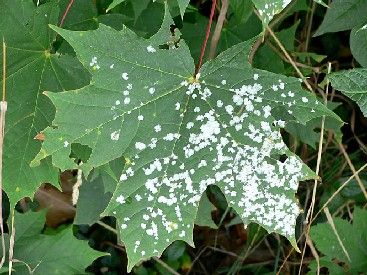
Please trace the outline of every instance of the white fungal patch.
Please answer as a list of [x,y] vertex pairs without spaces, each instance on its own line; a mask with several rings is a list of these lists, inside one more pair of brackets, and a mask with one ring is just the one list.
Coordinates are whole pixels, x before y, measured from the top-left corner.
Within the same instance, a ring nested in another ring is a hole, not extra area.
[[130,103],[130,101],[131,101],[129,97],[126,97],[124,100],[124,104],[126,105]]
[[309,100],[305,97],[302,97],[302,102],[307,103],[308,101]]
[[150,44],[147,48],[147,51],[150,53],[155,53],[156,51],[156,49],[151,45]]
[[144,120],[144,116],[143,115],[139,115],[138,118],[139,121],[143,121]]
[[90,65],[90,68],[91,66],[93,70],[97,70],[101,68],[100,67],[98,64],[97,57],[94,56],[91,61],[89,65]]
[[142,197],[138,194],[136,194],[135,197],[136,201],[138,201],[138,202],[142,200]]
[[146,144],[145,144],[141,142],[136,142],[135,144],[135,148],[139,150],[144,150],[146,148]]
[[120,136],[120,130],[118,130],[113,132],[112,132],[110,136],[111,136],[111,140],[115,141],[119,140]]
[[154,126],[154,131],[158,133],[159,132],[161,131],[161,125],[160,124],[156,124],[158,125]]
[[114,64],[111,64],[109,68],[112,69],[114,68]]
[[221,81],[221,83],[222,85],[226,85],[227,83],[227,81],[225,79]]
[[121,104],[120,100],[116,100],[115,103],[115,105],[120,105]]
[[153,95],[155,93],[155,89],[156,88],[152,87],[150,88],[149,89],[149,93]]
[[123,72],[121,76],[123,80],[128,80],[129,78],[128,73],[124,72],[124,74]]
[[126,202],[124,196],[121,195],[116,198],[116,202],[120,204],[124,204]]
[[64,146],[65,148],[68,147],[69,143],[68,141],[64,141]]
[[186,125],[187,130],[188,129],[191,129],[194,125],[194,123],[192,122],[188,122]]

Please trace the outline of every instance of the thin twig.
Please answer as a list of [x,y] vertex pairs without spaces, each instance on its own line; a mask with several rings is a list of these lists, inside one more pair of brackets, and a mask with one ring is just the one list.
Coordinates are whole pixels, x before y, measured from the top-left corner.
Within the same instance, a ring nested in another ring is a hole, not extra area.
[[4,37],[3,38],[3,73],[2,90],[2,101],[5,101],[6,95],[6,45]]
[[308,52],[309,43],[311,35],[312,26],[314,14],[316,6],[316,5],[315,1],[312,1],[312,5],[310,13],[309,22],[306,24],[308,25],[306,39],[305,44],[305,48],[304,52]]
[[344,253],[348,259],[350,261],[351,261],[350,257],[340,237],[338,233],[331,215],[327,206],[326,208],[325,206],[324,211],[324,212],[327,218],[328,222],[330,225],[340,245],[341,246]]
[[195,76],[197,75],[202,65],[203,59],[205,52],[205,51],[209,37],[212,23],[215,11],[216,4],[217,0],[212,0],[212,4],[211,11],[208,23],[204,40],[202,46],[201,50],[200,55],[199,61],[195,69]]
[[[307,244],[310,248],[311,252],[315,259],[317,264],[317,275],[321,274],[320,273],[320,258],[317,252],[309,235],[310,234],[306,234],[306,242]],[[300,268],[299,267],[300,271],[302,269],[303,261],[301,261]]]
[[[321,273],[320,272],[320,266],[319,257],[316,250],[314,249],[312,241],[310,237],[309,236],[309,232],[311,225],[312,224],[307,221],[312,218],[316,201],[316,193],[317,189],[318,179],[315,179],[313,188],[311,204],[305,219],[305,224],[307,224],[306,233],[306,243],[304,247],[303,250],[301,262],[302,262],[304,257],[306,246],[306,244],[310,247],[312,253],[316,260],[317,264],[317,274]],[[321,164],[321,158],[323,150],[323,139],[325,124],[325,116],[322,116],[321,129],[320,134],[318,151],[316,169],[316,173],[319,177],[320,168]],[[329,86],[329,83],[327,83],[326,88],[326,95],[324,103],[326,107],[327,104],[327,98]],[[331,65],[329,62],[328,73],[332,72],[331,71]],[[302,266],[302,264],[299,269],[299,274],[300,274]]]
[[217,47],[221,34],[221,33],[226,16],[229,4],[229,1],[227,0],[222,0],[222,3],[218,18],[214,32],[212,36],[210,47],[209,55],[209,59],[211,59],[215,58],[216,54]]
[[101,221],[97,221],[97,225],[98,224],[108,230],[117,235],[118,235],[118,231],[114,228],[107,224]]
[[2,214],[3,212],[2,206],[3,202],[2,192],[3,188],[2,174],[3,164],[3,147],[5,123],[5,116],[7,108],[7,102],[5,101],[6,93],[6,43],[3,37],[3,76],[2,83],[3,81],[2,89],[3,87],[2,94],[2,99],[3,99],[0,103],[0,228],[2,247],[2,257],[0,263],[0,268],[2,267],[5,261],[6,248],[5,245],[4,228],[3,223],[4,223]]
[[62,27],[65,19],[68,13],[74,2],[74,0],[70,0],[70,1],[66,9],[65,10],[64,14],[63,15],[60,22],[59,27]]
[[[343,145],[339,143],[338,145],[346,160],[353,174],[357,173],[356,172],[356,170]],[[365,187],[358,174],[356,174],[355,178],[360,188],[366,199],[367,199],[367,193]]]
[[311,86],[303,75],[301,71],[300,71],[290,55],[289,55],[287,51],[280,41],[276,36],[272,30],[267,26],[266,28],[269,33],[273,38],[285,56],[289,61],[291,65],[292,65],[299,76],[305,84],[308,89],[313,93],[315,93],[314,92]]
[[173,269],[163,261],[157,257],[153,257],[154,260],[166,269],[166,270],[175,275],[181,275],[178,272]]
[[13,208],[11,212],[11,234],[9,244],[9,249],[8,262],[9,260],[8,267],[8,274],[11,275],[12,271],[13,259],[14,251],[15,237],[15,233],[16,233],[14,220],[15,216],[15,209]]
[[358,170],[343,183],[332,195],[325,203],[321,208],[316,214],[313,218],[310,223],[312,224],[314,221],[325,207],[327,207],[331,201],[335,198],[346,185],[352,180],[361,172],[365,169],[367,168],[367,163]]

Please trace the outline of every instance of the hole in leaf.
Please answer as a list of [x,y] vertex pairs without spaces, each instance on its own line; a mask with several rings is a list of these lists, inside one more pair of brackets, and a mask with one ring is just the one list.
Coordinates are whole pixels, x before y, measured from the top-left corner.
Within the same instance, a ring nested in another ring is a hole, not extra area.
[[279,161],[283,163],[287,160],[288,156],[284,154],[283,154],[279,157]]
[[90,157],[92,150],[89,146],[80,144],[78,143],[73,143],[71,146],[71,155],[70,153],[69,157],[75,159],[76,164],[81,162],[86,163]]

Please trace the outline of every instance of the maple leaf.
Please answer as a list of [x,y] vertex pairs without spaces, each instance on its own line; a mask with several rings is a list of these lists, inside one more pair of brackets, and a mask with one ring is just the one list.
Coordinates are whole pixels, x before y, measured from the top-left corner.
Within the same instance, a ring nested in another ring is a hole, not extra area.
[[[7,93],[8,109],[6,117],[4,148],[4,190],[7,194],[13,207],[18,200],[26,196],[32,196],[39,185],[44,182],[58,182],[58,170],[51,165],[50,159],[44,160],[39,167],[30,168],[29,164],[42,147],[35,137],[41,138],[40,131],[51,124],[54,114],[54,109],[51,102],[41,93],[45,90],[61,91],[84,86],[88,83],[89,77],[87,73],[75,57],[68,55],[63,55],[52,53],[52,47],[56,34],[49,28],[47,24],[57,24],[59,12],[58,2],[54,1],[36,7],[32,0],[16,0],[10,1],[0,0],[0,37],[4,37],[7,47]],[[2,69],[2,57],[0,63]]]
[[[218,185],[226,197],[229,205],[238,213],[245,225],[255,221],[270,232],[276,232],[286,237],[296,246],[295,229],[296,219],[300,211],[295,196],[299,181],[317,177],[284,143],[280,131],[288,119],[302,123],[324,115],[338,118],[311,94],[301,89],[299,79],[287,77],[252,68],[246,60],[254,40],[241,43],[229,49],[210,62],[205,63],[196,77],[192,77],[195,67],[188,48],[183,40],[171,45],[172,37],[169,27],[172,22],[167,12],[160,32],[149,39],[142,39],[125,27],[120,32],[101,24],[95,31],[75,32],[53,27],[75,50],[79,59],[92,74],[91,84],[81,89],[59,93],[47,93],[57,110],[53,126],[44,131],[46,139],[33,164],[50,155],[55,166],[65,169],[77,167],[69,157],[72,143],[79,143],[90,147],[92,151],[87,163],[80,166],[97,167],[123,155],[126,161],[126,166],[111,200],[104,214],[117,216],[120,236],[125,245],[129,261],[128,270],[141,260],[160,255],[169,244],[176,240],[184,240],[193,246],[193,227],[200,199],[203,193],[209,185]],[[279,161],[279,156],[285,156],[283,162]]]

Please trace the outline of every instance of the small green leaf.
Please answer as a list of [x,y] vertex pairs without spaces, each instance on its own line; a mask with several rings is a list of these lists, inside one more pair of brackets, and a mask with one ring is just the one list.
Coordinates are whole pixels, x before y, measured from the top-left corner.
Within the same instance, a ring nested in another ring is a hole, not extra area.
[[330,80],[333,87],[341,92],[356,102],[359,106],[365,117],[367,117],[367,69],[352,69],[352,70],[336,72],[329,75]]
[[350,37],[350,46],[352,53],[354,57],[363,67],[367,67],[367,56],[366,52],[367,46],[367,23],[365,26],[353,28]]
[[330,260],[332,259],[336,259],[346,264],[346,269],[344,274],[348,273],[355,274],[362,273],[367,270],[367,211],[356,207],[354,211],[353,224],[349,224],[347,221],[335,217],[334,222],[336,229],[345,249],[348,254],[350,261],[349,260],[329,223],[325,223],[312,226],[310,232],[312,240],[315,242],[317,249],[323,253],[328,258],[332,264],[337,265]]
[[330,32],[335,32],[347,30],[351,29],[357,26],[361,26],[362,24],[366,23],[367,5],[367,1],[363,0],[348,0],[350,1],[342,0],[334,0],[331,4],[329,9],[328,9],[323,21],[316,33],[315,32],[314,36],[318,36]]

